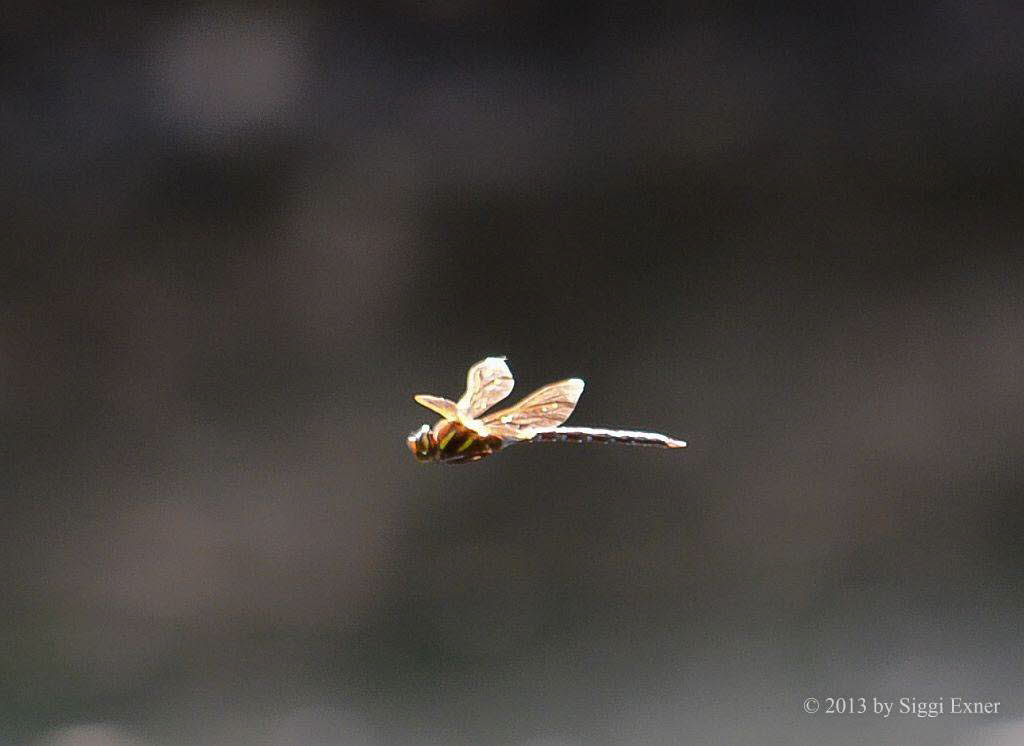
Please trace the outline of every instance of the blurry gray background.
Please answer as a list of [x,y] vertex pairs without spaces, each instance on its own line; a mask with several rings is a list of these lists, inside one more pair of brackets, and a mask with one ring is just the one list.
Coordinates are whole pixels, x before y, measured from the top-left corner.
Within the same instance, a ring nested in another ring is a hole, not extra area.
[[[399,1],[274,6],[209,3],[151,12],[118,5],[72,12],[41,2],[4,6],[0,118],[3,230],[0,372],[4,466],[0,512],[0,743],[99,746],[255,744],[259,746],[629,746],[633,744],[1018,744],[1024,742],[1023,545],[1024,343],[1024,17],[1016,3],[941,2],[911,13],[885,5],[720,9],[720,4]],[[404,435],[432,417],[409,399],[417,391],[458,397],[470,363],[506,353],[522,394],[556,378],[581,375],[589,386],[571,423],[656,429],[691,441],[686,452],[524,445],[469,467],[420,467],[404,447]],[[998,717],[808,716],[801,704],[809,696],[1001,700]]]

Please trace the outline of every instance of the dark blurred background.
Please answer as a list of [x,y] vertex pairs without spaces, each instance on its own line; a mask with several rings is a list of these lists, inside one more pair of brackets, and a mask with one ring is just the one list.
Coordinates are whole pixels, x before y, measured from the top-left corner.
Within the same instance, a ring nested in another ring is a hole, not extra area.
[[[1024,450],[1024,15],[1017,4],[954,0],[908,11],[880,2],[846,6],[501,2],[391,0],[350,4],[195,4],[147,11],[128,4],[72,11],[51,3],[9,2],[4,7],[0,112],[3,236],[0,368],[4,471],[0,509],[0,743],[99,746],[255,744],[259,746],[612,746],[688,744],[1024,744],[1024,560],[1021,455]],[[589,384],[571,423],[652,429],[688,439],[686,452],[524,445],[469,467],[418,466],[402,440],[431,415],[410,400],[417,391],[458,397],[470,363],[505,353],[523,392],[574,374]],[[998,716],[808,716],[801,705],[810,696],[1001,700]]]

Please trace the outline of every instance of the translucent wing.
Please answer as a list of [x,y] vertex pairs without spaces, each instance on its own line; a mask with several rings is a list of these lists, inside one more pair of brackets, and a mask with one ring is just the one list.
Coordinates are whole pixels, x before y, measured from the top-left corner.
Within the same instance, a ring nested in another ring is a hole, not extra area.
[[490,357],[473,365],[468,372],[466,391],[457,403],[458,411],[471,418],[476,418],[497,403],[507,397],[513,388],[514,382],[512,375],[503,357]]
[[493,413],[481,419],[491,434],[504,438],[529,439],[536,430],[557,427],[566,421],[573,411],[584,388],[584,382],[577,378],[571,378],[548,385],[534,392],[510,408]]
[[446,420],[455,421],[460,420],[456,403],[444,398],[430,395],[421,395],[413,396],[416,402],[440,415]]

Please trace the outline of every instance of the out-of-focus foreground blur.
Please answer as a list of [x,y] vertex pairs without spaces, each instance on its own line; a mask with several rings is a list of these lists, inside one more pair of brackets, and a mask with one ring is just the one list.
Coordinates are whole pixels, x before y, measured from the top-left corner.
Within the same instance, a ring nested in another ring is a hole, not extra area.
[[[77,11],[21,1],[4,8],[0,121],[3,226],[0,385],[4,462],[0,519],[0,743],[54,746],[612,746],[696,744],[895,744],[1005,746],[1024,742],[1024,558],[1021,455],[1024,451],[1024,17],[1016,3],[939,2],[910,13],[875,3],[861,8],[634,4],[391,0],[344,5],[216,4],[147,11],[130,4]],[[687,451],[525,445],[468,467],[418,466],[405,447],[405,434],[433,418],[409,398],[416,392],[458,397],[471,362],[506,353],[521,393],[573,374],[589,384],[571,423],[649,429],[688,439]],[[946,700],[940,717],[825,714],[826,697]],[[955,697],[1001,703],[998,715],[950,715]]]

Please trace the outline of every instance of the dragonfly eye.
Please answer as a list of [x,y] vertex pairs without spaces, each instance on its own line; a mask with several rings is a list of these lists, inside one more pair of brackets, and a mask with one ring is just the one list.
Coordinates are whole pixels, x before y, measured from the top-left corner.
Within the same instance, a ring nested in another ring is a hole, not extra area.
[[436,449],[436,444],[431,431],[428,425],[424,424],[420,429],[410,434],[407,438],[407,445],[415,457],[420,461],[426,461],[432,458]]

